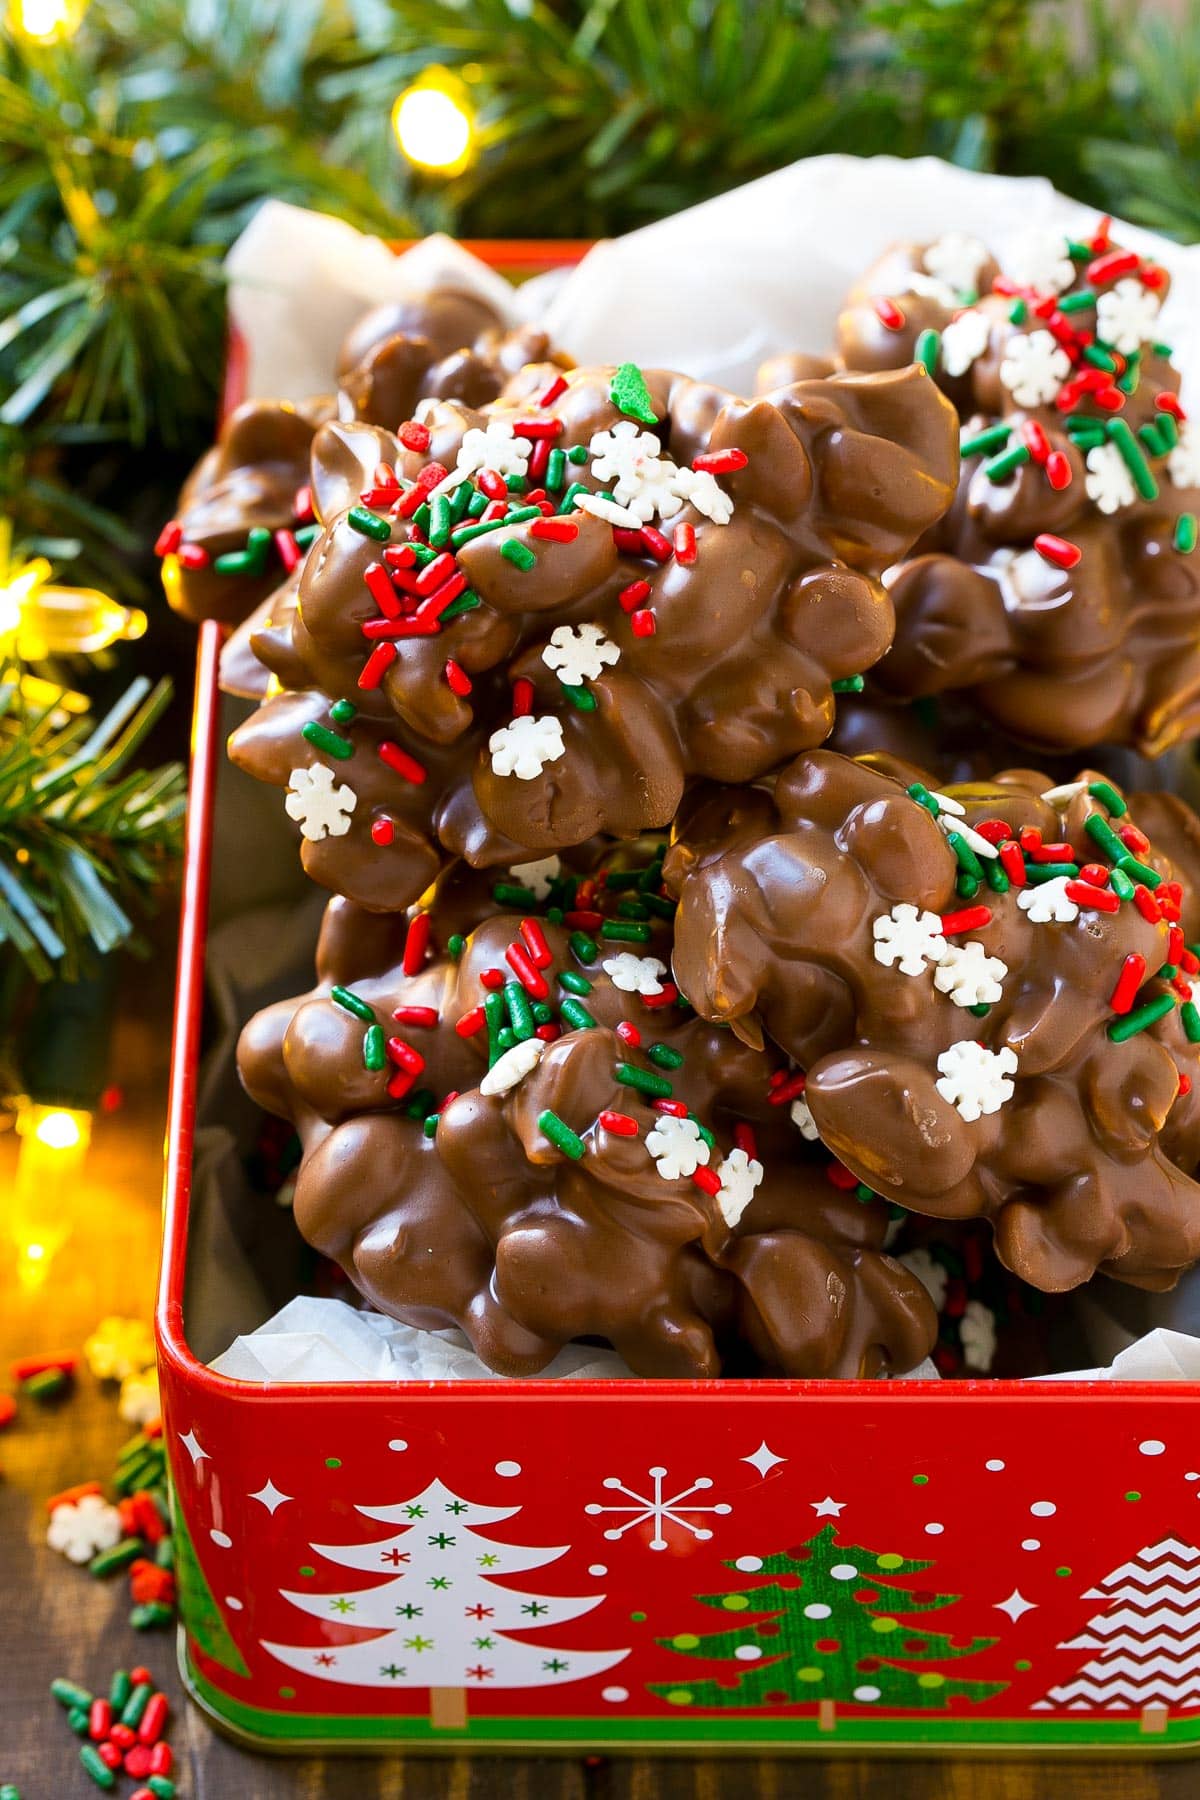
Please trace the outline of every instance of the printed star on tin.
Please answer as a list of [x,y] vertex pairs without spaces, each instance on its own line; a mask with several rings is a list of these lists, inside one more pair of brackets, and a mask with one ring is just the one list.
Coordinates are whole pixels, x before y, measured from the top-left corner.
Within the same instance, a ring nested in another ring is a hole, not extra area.
[[763,1479],[773,1468],[783,1463],[787,1460],[771,1450],[764,1440],[753,1454],[740,1459],[755,1467]]
[[249,1494],[249,1498],[259,1501],[272,1515],[277,1508],[293,1498],[278,1488],[269,1478],[262,1488],[256,1492]]
[[1018,1588],[1014,1588],[1012,1594],[1002,1601],[994,1604],[996,1609],[1005,1612],[1015,1624],[1025,1613],[1036,1609],[1036,1604],[1026,1599],[1020,1592]]
[[817,1517],[839,1517],[846,1504],[834,1500],[827,1495],[823,1500],[810,1503]]
[[201,1446],[194,1430],[190,1430],[185,1434],[180,1434],[180,1440],[190,1457],[194,1466],[201,1460],[208,1457],[208,1453]]

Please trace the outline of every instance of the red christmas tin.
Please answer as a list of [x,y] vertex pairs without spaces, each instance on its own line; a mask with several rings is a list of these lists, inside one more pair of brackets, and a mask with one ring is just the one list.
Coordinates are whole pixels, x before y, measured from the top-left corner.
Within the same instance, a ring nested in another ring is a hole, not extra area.
[[1182,1752],[1200,1747],[1200,1443],[1191,1386],[1065,1382],[571,1381],[258,1385],[213,1374],[191,1350],[185,1300],[209,874],[220,755],[217,672],[220,627],[201,630],[166,1174],[164,1257],[157,1313],[164,1420],[175,1492],[183,1671],[190,1693],[217,1724],[264,1748],[740,1749],[889,1751]]

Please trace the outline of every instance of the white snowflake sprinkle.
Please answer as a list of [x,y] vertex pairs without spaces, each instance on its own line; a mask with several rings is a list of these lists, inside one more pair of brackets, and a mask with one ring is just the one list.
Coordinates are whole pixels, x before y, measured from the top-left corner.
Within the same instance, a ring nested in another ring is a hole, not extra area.
[[666,973],[666,966],[657,958],[640,956],[630,952],[622,952],[603,962],[602,967],[618,990],[643,996],[660,994],[663,990],[662,978]]
[[509,866],[508,873],[516,882],[530,889],[539,902],[549,898],[554,880],[560,875],[562,866],[560,858],[555,854],[547,857]]
[[640,529],[643,522],[639,515],[603,495],[590,493],[577,495],[575,501],[576,509],[586,512],[615,527],[629,529]]
[[916,1278],[927,1291],[936,1309],[940,1311],[945,1302],[948,1282],[947,1269],[935,1259],[927,1248],[920,1246],[901,1255],[898,1259]]
[[1045,883],[1030,886],[1020,889],[1017,896],[1020,909],[1035,923],[1056,922],[1073,922],[1078,916],[1079,906],[1065,892],[1070,877],[1063,876]]
[[285,804],[287,815],[299,824],[302,836],[309,841],[319,842],[328,836],[339,837],[347,834],[358,797],[355,791],[346,783],[335,783],[335,771],[326,765],[318,763],[308,768],[299,767],[291,770]]
[[521,715],[492,734],[488,743],[493,772],[502,777],[513,776],[522,780],[531,780],[540,775],[546,765],[559,759],[566,753],[561,721],[553,715]]
[[556,628],[542,653],[542,659],[564,684],[577,687],[586,681],[596,679],[606,665],[613,665],[619,660],[620,650],[599,625],[585,623],[577,627],[565,625]]
[[515,435],[510,421],[492,418],[488,420],[485,428],[472,427],[466,431],[457,454],[455,467],[431,493],[430,498],[457,487],[463,479],[488,468],[505,477],[524,477],[527,473],[529,460],[533,446],[529,439]]
[[662,447],[657,437],[641,428],[632,420],[622,418],[609,429],[594,433],[588,447],[593,459],[591,473],[606,485],[611,485],[614,500],[636,515],[641,524],[655,517],[669,518],[680,510],[683,502],[674,484],[678,471],[674,463],[662,456]]
[[716,1173],[722,1184],[715,1197],[719,1209],[727,1225],[732,1229],[736,1226],[752,1199],[763,1177],[764,1170],[761,1162],[751,1158],[743,1148],[736,1148],[719,1164]]
[[122,1538],[120,1513],[100,1496],[95,1494],[82,1496],[77,1502],[63,1502],[56,1506],[51,1515],[47,1532],[47,1545],[66,1556],[69,1561],[79,1565],[88,1563],[98,1553],[113,1548]]
[[947,948],[939,916],[929,911],[920,911],[911,903],[897,903],[890,912],[875,919],[873,923],[874,953],[876,960],[885,966],[896,967],[905,975],[920,976],[928,965],[939,963]]
[[661,1114],[646,1138],[646,1148],[654,1160],[659,1177],[669,1180],[692,1176],[697,1168],[709,1163],[710,1147],[701,1135],[699,1124],[692,1118]]
[[997,1344],[995,1313],[980,1301],[974,1299],[967,1302],[960,1324],[960,1336],[965,1366],[982,1373],[988,1373],[993,1365]]
[[1069,241],[1061,231],[1044,228],[1030,229],[1018,239],[1007,261],[1007,272],[1017,283],[1042,291],[1062,292],[1073,284],[1075,276],[1075,266],[1070,255]]
[[118,1411],[122,1421],[141,1427],[160,1417],[161,1411],[157,1370],[152,1368],[142,1372],[129,1374],[121,1382]]
[[962,376],[978,358],[986,352],[990,339],[990,328],[986,316],[977,310],[969,309],[950,322],[942,332],[940,348],[941,364],[945,373],[952,377]]
[[1131,474],[1118,448],[1112,444],[1101,444],[1089,450],[1086,457],[1085,489],[1088,495],[1102,513],[1111,514],[1135,502],[1137,495]]
[[1018,334],[1009,339],[999,371],[1001,381],[1009,389],[1018,406],[1030,407],[1053,402],[1071,369],[1070,359],[1048,330],[1039,329],[1027,334]]
[[535,1037],[518,1042],[502,1054],[482,1078],[479,1085],[479,1092],[486,1097],[501,1095],[515,1087],[538,1065],[546,1048],[545,1042]]
[[816,1141],[820,1136],[814,1117],[806,1099],[802,1095],[792,1102],[790,1109],[790,1117],[792,1122],[799,1130],[805,1141]]
[[1200,487],[1200,429],[1190,422],[1185,422],[1181,428],[1179,440],[1168,456],[1167,465],[1168,473],[1173,484],[1182,488]]
[[902,294],[910,294],[933,300],[946,311],[951,312],[960,304],[959,292],[946,282],[917,269],[905,275],[903,288],[898,291]]
[[1101,293],[1096,303],[1097,333],[1102,341],[1123,354],[1131,354],[1155,336],[1160,305],[1159,297],[1134,277],[1120,280],[1111,288]]
[[681,468],[676,471],[675,482],[676,492],[705,517],[717,525],[726,525],[731,518],[734,510],[733,500],[719,484],[712,472]]
[[960,231],[952,231],[945,234],[924,250],[923,259],[926,270],[935,277],[944,282],[958,294],[976,292],[980,272],[988,257],[987,248],[979,239]]
[[951,943],[934,971],[934,985],[938,991],[948,995],[954,1004],[964,1008],[998,1002],[1002,996],[1001,982],[1008,973],[1008,966],[1000,959],[989,955],[981,942]]
[[941,1078],[936,1083],[937,1090],[948,1103],[954,1106],[965,1122],[974,1122],[983,1116],[995,1113],[1011,1098],[1015,1090],[1011,1078],[1018,1066],[1015,1054],[1008,1046],[995,1053],[971,1039],[953,1045],[938,1057],[937,1066]]

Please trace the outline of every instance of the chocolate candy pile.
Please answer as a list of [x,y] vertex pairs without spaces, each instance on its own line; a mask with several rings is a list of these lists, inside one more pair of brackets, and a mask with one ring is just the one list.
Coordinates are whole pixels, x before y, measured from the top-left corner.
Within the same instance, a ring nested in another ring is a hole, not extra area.
[[[243,621],[226,645],[226,683],[259,702],[229,746],[240,767],[282,790],[307,874],[330,891],[312,991],[265,1009],[244,1029],[238,1061],[250,1094],[300,1134],[295,1220],[374,1305],[417,1327],[459,1326],[494,1370],[533,1375],[572,1339],[608,1341],[643,1376],[861,1376],[910,1370],[938,1343],[942,1369],[991,1364],[980,1294],[1068,1290],[1098,1272],[1157,1289],[1200,1256],[1197,960],[1189,873],[1200,864],[1200,828],[1181,803],[1153,794],[1131,804],[1104,774],[1010,773],[946,786],[945,765],[1006,767],[1011,736],[1069,756],[1103,739],[1155,748],[1188,732],[1193,593],[1189,431],[1153,321],[1166,284],[1160,271],[1109,246],[1104,232],[1006,275],[971,239],[892,251],[848,301],[835,360],[779,359],[750,401],[662,369],[574,367],[536,332],[507,333],[473,298],[444,292],[369,316],[346,342],[335,402],[243,408],[193,477],[161,543],[168,586],[183,607]],[[953,1291],[953,1351],[930,1245],[953,1264],[955,1233],[969,1233],[973,1288]],[[987,1230],[1010,1277],[976,1269]]]

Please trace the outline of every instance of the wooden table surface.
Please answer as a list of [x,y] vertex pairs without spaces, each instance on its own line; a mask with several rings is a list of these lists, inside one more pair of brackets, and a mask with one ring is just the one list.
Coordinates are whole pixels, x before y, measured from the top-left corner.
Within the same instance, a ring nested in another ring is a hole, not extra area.
[[[166,1687],[174,1709],[171,1729],[181,1800],[509,1800],[728,1800],[748,1794],[774,1800],[1050,1800],[1192,1800],[1200,1791],[1197,1763],[995,1763],[772,1760],[527,1759],[267,1758],[248,1754],[218,1738],[182,1698],[169,1634],[138,1634],[129,1629],[127,1583],[120,1576],[105,1584],[68,1565],[44,1543],[44,1497],[71,1483],[106,1476],[129,1429],[118,1418],[115,1397],[84,1373],[73,1395],[54,1408],[23,1401],[18,1421],[0,1439],[0,1562],[6,1578],[0,1608],[0,1782],[15,1782],[24,1800],[94,1800],[98,1793],[77,1762],[77,1743],[47,1691],[51,1677],[63,1673],[100,1690],[115,1667],[145,1662]],[[85,1183],[73,1201],[74,1229],[41,1295],[23,1291],[14,1283],[12,1246],[0,1227],[0,1369],[20,1355],[77,1348],[98,1319],[109,1313],[150,1317],[155,1276],[166,1074],[164,1060],[170,1001],[170,945],[164,942],[154,977],[133,969],[118,1026],[113,1075],[126,1092],[122,1110],[98,1121]],[[11,1179],[16,1145],[0,1139],[0,1196]]]

